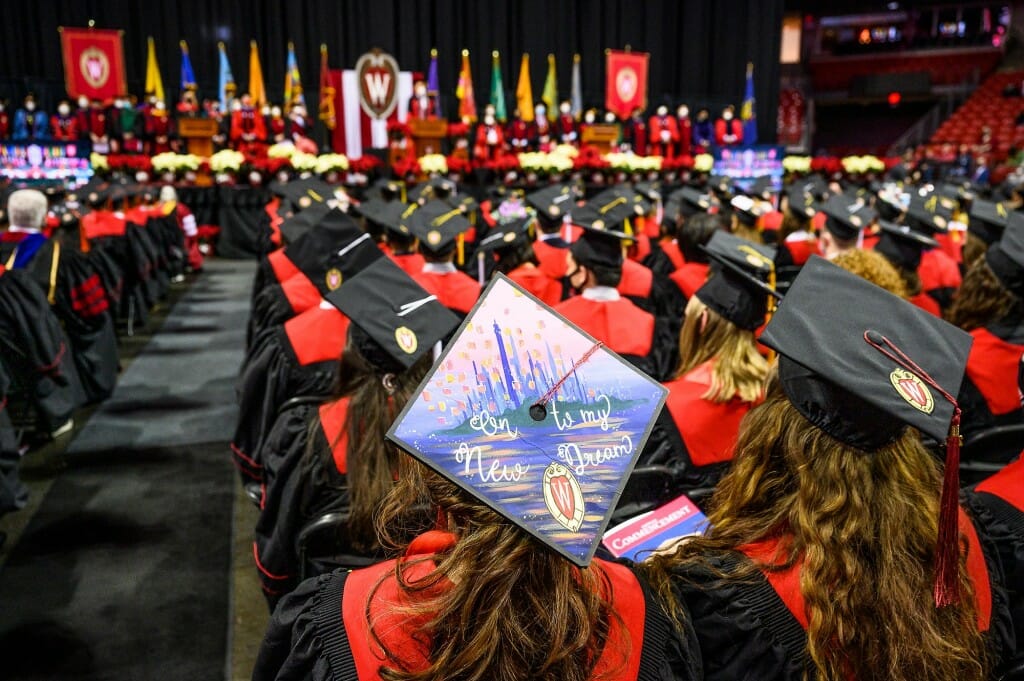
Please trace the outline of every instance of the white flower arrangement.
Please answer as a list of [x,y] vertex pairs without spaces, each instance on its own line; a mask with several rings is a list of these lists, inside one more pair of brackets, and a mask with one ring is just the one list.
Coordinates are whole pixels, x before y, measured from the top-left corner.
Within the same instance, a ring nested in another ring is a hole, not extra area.
[[439,154],[426,154],[419,159],[420,168],[423,173],[430,174],[436,173],[439,174],[445,174],[449,171],[446,156]]
[[349,168],[349,162],[346,156],[342,154],[332,153],[328,153],[317,156],[316,167],[317,174],[325,174],[332,171],[347,171]]
[[176,154],[172,152],[165,152],[152,157],[151,161],[154,169],[158,171],[173,171],[175,172],[188,170],[197,171],[203,160],[198,156],[191,154]]
[[698,154],[694,159],[694,170],[705,173],[709,172],[713,169],[714,163],[713,155],[704,153],[705,154]]
[[872,155],[867,155],[863,156],[849,156],[841,159],[841,163],[845,171],[849,174],[862,174],[868,172],[879,172],[885,169],[884,162]]
[[559,144],[550,153],[570,158],[575,158],[579,155],[579,150],[576,146],[569,144]]
[[295,151],[290,157],[290,162],[293,168],[298,171],[314,171],[317,167],[317,156],[303,152]]
[[632,153],[608,153],[605,158],[613,169],[630,172],[640,171],[644,172],[651,171],[660,171],[663,159],[659,156],[639,156]]
[[94,170],[109,170],[109,165],[107,156],[93,152],[90,155],[90,164]]
[[789,173],[807,173],[811,171],[811,156],[787,156],[782,160],[783,169]]
[[269,158],[291,158],[297,151],[293,143],[289,141],[274,144],[269,147],[267,152]]
[[520,166],[523,170],[539,172],[566,172],[572,170],[574,166],[572,157],[556,148],[553,152],[526,152],[517,155]]
[[214,173],[237,172],[245,160],[245,156],[240,152],[228,149],[224,149],[215,153],[209,160],[210,168]]

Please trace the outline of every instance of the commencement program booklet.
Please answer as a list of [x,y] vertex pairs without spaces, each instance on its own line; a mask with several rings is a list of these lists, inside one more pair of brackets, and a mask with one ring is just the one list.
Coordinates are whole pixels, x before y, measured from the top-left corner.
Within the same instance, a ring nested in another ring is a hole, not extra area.
[[626,558],[636,562],[642,561],[658,549],[672,544],[682,537],[703,534],[707,527],[707,519],[694,502],[684,495],[654,510],[635,517],[608,530],[603,537],[602,543],[616,558]]

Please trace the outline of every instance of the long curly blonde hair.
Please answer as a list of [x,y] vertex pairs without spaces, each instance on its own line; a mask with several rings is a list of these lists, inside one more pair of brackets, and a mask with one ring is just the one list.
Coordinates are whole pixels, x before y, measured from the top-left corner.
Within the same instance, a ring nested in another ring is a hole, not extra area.
[[726,580],[751,578],[759,569],[782,570],[801,562],[800,586],[809,619],[807,634],[808,657],[819,678],[837,681],[854,678],[860,681],[933,681],[985,679],[988,668],[985,644],[978,630],[974,594],[963,558],[960,565],[961,605],[936,609],[932,596],[941,476],[937,462],[925,449],[916,430],[907,428],[891,443],[874,452],[862,452],[831,437],[801,416],[781,391],[773,375],[765,402],[749,412],[741,425],[733,465],[718,486],[708,510],[709,533],[680,545],[673,554],[657,557],[645,567],[662,592],[670,593],[671,572],[688,565],[709,567],[709,558],[736,553],[737,548],[774,537],[790,536],[785,564],[773,567],[750,563],[746,570],[720,576]]
[[683,326],[680,332],[679,347],[680,363],[674,377],[680,378],[691,370],[709,360],[714,359],[711,386],[701,398],[718,403],[727,402],[737,396],[744,402],[755,402],[761,399],[765,380],[769,367],[767,360],[758,352],[753,332],[739,327],[709,308],[694,295],[687,304]]
[[907,298],[907,285],[897,268],[893,266],[885,256],[875,251],[856,248],[842,252],[831,261],[835,264],[855,274],[899,297]]

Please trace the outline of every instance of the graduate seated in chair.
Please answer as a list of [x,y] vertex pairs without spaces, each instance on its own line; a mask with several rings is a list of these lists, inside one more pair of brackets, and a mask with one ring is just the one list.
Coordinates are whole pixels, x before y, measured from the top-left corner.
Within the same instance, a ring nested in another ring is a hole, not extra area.
[[465,316],[472,308],[480,294],[480,285],[475,280],[456,268],[456,261],[461,259],[464,252],[464,234],[471,226],[461,207],[454,208],[446,201],[435,199],[427,202],[408,216],[404,222],[419,241],[419,248],[425,262],[420,272],[412,274],[413,279],[421,286],[436,297],[442,304],[461,316]]
[[[328,512],[347,512],[343,542],[339,536],[337,562],[353,568],[382,560],[384,556],[373,526],[377,507],[394,482],[403,453],[383,436],[433,362],[432,348],[455,329],[459,320],[390,261],[381,257],[328,296],[351,319],[346,347],[341,359],[340,379],[333,398],[318,405],[309,403],[281,413],[261,449],[265,491],[255,532],[254,555],[264,591],[271,607],[297,585],[301,568],[296,550],[296,538],[304,525]],[[427,526],[435,519],[426,517]]]

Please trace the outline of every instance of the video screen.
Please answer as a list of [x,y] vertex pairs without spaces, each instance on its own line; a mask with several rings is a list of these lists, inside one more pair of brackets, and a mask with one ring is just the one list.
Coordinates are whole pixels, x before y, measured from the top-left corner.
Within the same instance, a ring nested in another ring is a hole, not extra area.
[[715,159],[712,174],[718,176],[727,176],[733,179],[734,183],[745,190],[758,178],[765,176],[771,177],[773,188],[777,191],[782,189],[784,170],[782,163],[784,152],[783,147],[764,145],[759,146],[734,148],[720,148],[714,152]]
[[89,145],[63,142],[26,142],[22,143],[6,141],[0,145],[0,176],[13,180],[30,181],[63,180],[78,184],[86,182],[93,174],[89,157]]

